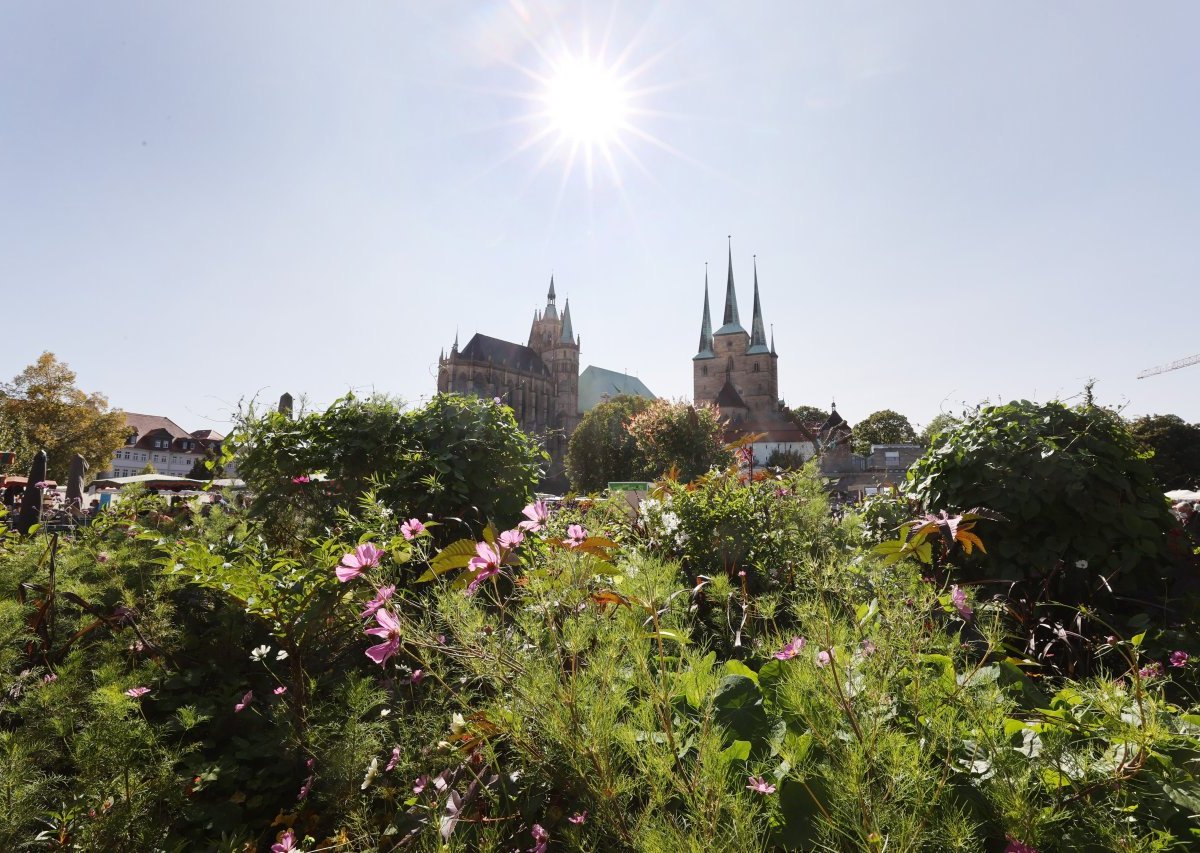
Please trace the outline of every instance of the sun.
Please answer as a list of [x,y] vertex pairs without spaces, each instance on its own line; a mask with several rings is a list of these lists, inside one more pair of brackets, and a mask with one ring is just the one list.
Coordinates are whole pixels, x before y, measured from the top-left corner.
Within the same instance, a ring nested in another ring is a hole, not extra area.
[[629,129],[630,109],[630,93],[625,83],[614,68],[605,65],[601,60],[580,56],[567,56],[558,62],[546,80],[541,99],[545,109],[544,117],[561,142],[587,147],[612,145],[618,143],[621,132]]

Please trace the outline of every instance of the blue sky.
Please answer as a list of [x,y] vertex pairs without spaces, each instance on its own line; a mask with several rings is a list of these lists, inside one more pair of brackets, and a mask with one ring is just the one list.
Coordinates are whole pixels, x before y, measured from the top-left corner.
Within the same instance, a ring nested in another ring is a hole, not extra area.
[[[752,257],[756,253],[766,322],[774,325],[783,395],[790,404],[837,404],[851,422],[886,406],[918,423],[984,400],[1072,396],[1094,377],[1099,398],[1133,413],[1170,412],[1200,422],[1200,365],[1138,382],[1139,370],[1199,352],[1200,152],[1200,5],[1121,3],[566,3],[492,2],[10,3],[0,5],[0,297],[5,321],[0,376],[10,377],[48,348],[77,369],[81,385],[132,411],[168,414],[189,429],[222,424],[243,397],[272,401],[285,389],[323,406],[347,390],[388,392],[415,401],[434,392],[438,350],[477,331],[522,342],[552,272],[583,340],[582,362],[638,374],[658,395],[689,398],[707,260],[718,313],[730,234],[743,318],[751,313]],[[612,167],[569,169],[537,101],[565,57],[586,55],[626,80],[632,129],[618,131]]]

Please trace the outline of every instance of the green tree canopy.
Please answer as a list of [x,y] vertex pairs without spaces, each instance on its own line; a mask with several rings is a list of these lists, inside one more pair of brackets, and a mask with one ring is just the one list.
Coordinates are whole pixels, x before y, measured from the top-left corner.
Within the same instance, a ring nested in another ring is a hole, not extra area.
[[339,508],[355,513],[362,495],[373,488],[379,500],[396,512],[417,517],[460,518],[477,532],[488,520],[504,526],[517,520],[537,481],[547,456],[531,437],[521,431],[509,407],[475,397],[439,394],[423,407],[405,410],[398,401],[381,395],[363,399],[347,394],[323,412],[309,413],[294,420],[276,411],[245,417],[231,438],[240,475],[258,497],[258,506],[273,518],[305,527],[304,513],[312,514],[310,520],[332,524]]
[[8,432],[4,437],[15,446],[0,448],[19,452],[18,466],[28,467],[36,450],[45,449],[48,456],[48,477],[65,482],[72,457],[77,453],[83,456],[93,473],[107,468],[113,452],[124,444],[126,436],[125,419],[121,411],[110,411],[106,397],[98,393],[87,393],[76,387],[76,373],[49,352],[44,352],[34,364],[28,366],[11,381],[0,386],[0,432]]
[[1148,601],[1163,600],[1163,582],[1171,564],[1167,548],[1168,533],[1174,526],[1158,483],[1123,421],[1113,411],[1090,404],[1073,408],[1058,402],[1043,404],[1021,401],[983,408],[909,468],[907,490],[927,511],[960,510],[982,507],[1002,513],[1008,521],[991,523],[982,534],[988,553],[972,559],[975,573],[1007,580],[1044,579],[1052,599],[1077,603],[1112,592]]
[[787,414],[791,420],[799,426],[809,428],[814,424],[820,425],[828,418],[829,412],[818,407],[809,405],[802,405],[787,408]]
[[675,468],[681,480],[689,481],[715,467],[724,467],[732,462],[732,454],[724,447],[721,425],[717,409],[712,406],[695,406],[683,401],[660,400],[654,400],[647,409],[633,418],[629,428],[645,466],[643,470],[648,478],[655,478]]
[[645,463],[638,451],[635,439],[628,429],[630,420],[651,406],[652,400],[634,395],[621,395],[597,405],[587,412],[571,437],[566,457],[566,469],[573,491],[584,493],[599,491],[610,481],[628,481],[644,476]]
[[1130,431],[1145,451],[1153,451],[1153,456],[1147,461],[1164,489],[1194,489],[1200,486],[1200,424],[1189,424],[1176,415],[1144,415],[1130,423]]
[[911,443],[916,441],[916,433],[908,419],[904,416],[890,409],[884,409],[871,414],[853,427],[854,451],[861,454],[869,454],[871,445],[878,444]]
[[918,436],[918,442],[926,447],[930,447],[935,437],[940,433],[950,431],[963,421],[962,419],[944,412],[936,415],[925,425]]

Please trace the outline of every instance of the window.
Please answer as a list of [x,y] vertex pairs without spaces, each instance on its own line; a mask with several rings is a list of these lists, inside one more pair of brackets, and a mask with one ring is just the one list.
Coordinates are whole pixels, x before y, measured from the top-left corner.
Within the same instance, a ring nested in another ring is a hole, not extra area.
[[755,362],[753,365],[753,372],[756,372],[754,373],[760,372],[760,368],[759,363]]
[[130,456],[130,452],[125,450],[124,455],[124,459],[128,460],[128,459],[132,458]]
[[708,376],[708,370],[707,366],[702,366],[702,375],[704,376]]
[[885,451],[885,464],[889,467],[898,467],[900,463],[899,458],[899,451]]

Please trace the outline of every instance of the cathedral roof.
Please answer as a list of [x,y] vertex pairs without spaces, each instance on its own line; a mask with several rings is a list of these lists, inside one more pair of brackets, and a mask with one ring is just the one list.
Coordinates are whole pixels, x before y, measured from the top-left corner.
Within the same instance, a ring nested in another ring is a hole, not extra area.
[[747,409],[749,408],[733,385],[731,380],[728,376],[726,381],[715,400],[716,404],[722,409],[736,408]]
[[538,353],[529,347],[476,333],[459,354],[460,359],[493,364],[493,366],[511,370],[550,376],[550,371]]
[[581,372],[579,379],[578,409],[580,413],[585,413],[604,400],[621,395],[635,395],[650,399],[656,398],[653,392],[637,377],[624,373],[593,366],[589,366]]

